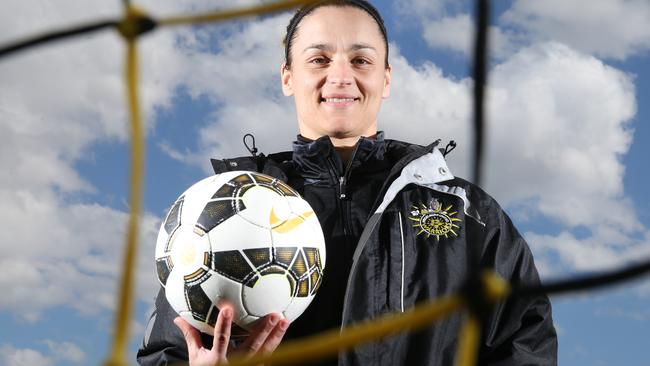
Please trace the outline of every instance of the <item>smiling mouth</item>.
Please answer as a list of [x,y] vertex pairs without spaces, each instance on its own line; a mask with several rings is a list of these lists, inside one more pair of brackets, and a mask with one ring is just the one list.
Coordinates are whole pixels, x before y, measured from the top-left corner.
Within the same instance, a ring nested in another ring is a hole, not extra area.
[[335,97],[332,98],[322,98],[319,100],[323,103],[336,104],[345,104],[354,102],[360,99],[351,97],[347,98]]

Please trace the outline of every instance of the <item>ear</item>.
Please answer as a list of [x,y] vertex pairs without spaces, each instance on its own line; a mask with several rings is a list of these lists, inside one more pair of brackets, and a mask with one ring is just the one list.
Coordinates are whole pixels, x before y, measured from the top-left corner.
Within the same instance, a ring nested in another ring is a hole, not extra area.
[[287,67],[286,63],[282,63],[280,72],[281,76],[282,88],[283,93],[285,96],[289,96],[293,95],[292,80],[291,70]]
[[385,70],[384,88],[383,90],[382,97],[387,99],[390,95],[391,81],[391,76],[392,66],[388,65]]

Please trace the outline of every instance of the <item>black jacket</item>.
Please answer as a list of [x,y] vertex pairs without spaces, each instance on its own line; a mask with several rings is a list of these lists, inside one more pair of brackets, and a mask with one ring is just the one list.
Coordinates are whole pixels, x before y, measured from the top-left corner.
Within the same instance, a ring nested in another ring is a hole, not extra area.
[[[452,175],[435,143],[426,147],[385,139],[380,132],[375,140],[361,138],[348,165],[344,165],[327,137],[311,142],[299,137],[293,151],[254,158],[249,157],[211,161],[216,173],[232,170],[260,171],[288,182],[311,204],[323,228],[326,240],[327,259],[322,285],[311,305],[289,328],[285,339],[300,337],[335,327],[342,327],[389,312],[401,312],[422,301],[458,291],[464,285],[469,250],[479,250],[483,265],[495,268],[500,275],[514,283],[537,284],[539,280],[529,248],[497,203],[479,188]],[[556,365],[557,341],[548,297],[511,300],[492,309],[485,319],[479,362],[486,365]],[[452,365],[462,318],[456,314],[415,333],[404,333],[354,349],[322,364],[357,365]],[[161,364],[187,358],[184,339],[172,321],[176,315],[167,302],[162,288],[137,359],[142,364]],[[205,336],[204,343],[211,344],[209,337]]]

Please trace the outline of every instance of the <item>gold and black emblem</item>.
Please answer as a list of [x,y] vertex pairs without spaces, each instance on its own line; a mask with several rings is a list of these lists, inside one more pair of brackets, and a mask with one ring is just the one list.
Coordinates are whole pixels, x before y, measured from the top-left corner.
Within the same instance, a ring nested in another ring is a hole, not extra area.
[[416,222],[413,227],[420,229],[416,235],[426,233],[427,238],[434,236],[438,241],[442,237],[447,238],[451,235],[458,236],[456,229],[460,229],[459,223],[463,221],[455,216],[458,211],[452,211],[452,204],[443,209],[442,204],[435,198],[431,200],[429,207],[422,203],[418,206],[413,204],[409,219]]

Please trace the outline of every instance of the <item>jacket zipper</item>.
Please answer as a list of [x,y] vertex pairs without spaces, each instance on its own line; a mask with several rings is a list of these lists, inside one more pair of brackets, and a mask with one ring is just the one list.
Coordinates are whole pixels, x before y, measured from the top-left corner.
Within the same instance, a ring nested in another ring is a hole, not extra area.
[[[351,167],[358,150],[360,142],[357,143],[347,163],[343,174],[338,177],[338,195],[340,203],[339,206],[339,211],[342,222],[343,230],[346,236],[351,234],[350,202],[347,198],[347,185],[351,172]],[[330,157],[329,162],[333,173],[338,175],[336,168]]]

